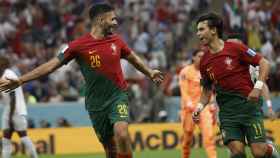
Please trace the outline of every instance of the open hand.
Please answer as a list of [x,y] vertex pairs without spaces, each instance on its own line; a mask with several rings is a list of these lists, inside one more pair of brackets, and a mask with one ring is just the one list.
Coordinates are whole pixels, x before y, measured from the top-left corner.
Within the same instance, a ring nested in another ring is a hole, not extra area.
[[151,75],[150,73],[150,77],[155,84],[160,85],[164,79],[163,73],[161,71],[157,70],[152,70]]
[[5,79],[1,79],[0,82],[0,92],[10,92],[21,85],[21,84],[20,80],[16,79],[12,79],[6,78]]

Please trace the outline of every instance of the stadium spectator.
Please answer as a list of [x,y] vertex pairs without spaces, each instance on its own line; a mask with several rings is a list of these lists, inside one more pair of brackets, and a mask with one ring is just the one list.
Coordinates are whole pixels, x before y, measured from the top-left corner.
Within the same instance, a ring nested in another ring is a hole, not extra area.
[[71,127],[72,126],[66,118],[62,117],[61,117],[59,118],[58,118],[56,122],[58,128],[59,127]]
[[40,128],[51,128],[51,124],[46,120],[40,120],[39,122]]

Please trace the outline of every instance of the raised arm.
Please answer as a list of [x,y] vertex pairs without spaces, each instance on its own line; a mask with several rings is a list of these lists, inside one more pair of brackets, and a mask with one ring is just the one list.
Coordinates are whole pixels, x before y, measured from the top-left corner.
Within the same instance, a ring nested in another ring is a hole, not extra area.
[[43,64],[39,66],[30,72],[27,73],[17,79],[10,79],[8,78],[0,80],[0,91],[3,91],[8,92],[18,87],[23,84],[32,80],[34,80],[46,75],[54,71],[62,65],[61,61],[56,57],[54,57],[54,58]]
[[143,60],[138,56],[137,56],[135,52],[132,51],[126,58],[130,64],[132,64],[135,68],[143,73],[148,77],[151,78],[154,83],[159,84],[163,81],[164,78],[162,73],[158,70],[154,70],[149,68],[148,66],[144,64]]

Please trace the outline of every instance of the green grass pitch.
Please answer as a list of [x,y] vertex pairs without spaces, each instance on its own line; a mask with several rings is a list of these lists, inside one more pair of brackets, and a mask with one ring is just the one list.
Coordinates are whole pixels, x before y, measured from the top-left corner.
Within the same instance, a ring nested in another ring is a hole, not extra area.
[[[134,158],[180,158],[180,150],[158,150],[154,151],[148,150],[147,151],[139,152],[135,152],[134,154]],[[105,155],[103,154],[83,154],[79,155],[41,155],[40,158],[105,158]],[[191,153],[191,158],[207,158],[205,151],[203,148],[199,148],[197,149],[193,149]],[[220,158],[229,158],[229,154],[226,148],[217,148],[218,156]],[[248,148],[247,151],[247,158],[253,158],[249,152]],[[14,158],[27,158],[27,156],[18,156]]]

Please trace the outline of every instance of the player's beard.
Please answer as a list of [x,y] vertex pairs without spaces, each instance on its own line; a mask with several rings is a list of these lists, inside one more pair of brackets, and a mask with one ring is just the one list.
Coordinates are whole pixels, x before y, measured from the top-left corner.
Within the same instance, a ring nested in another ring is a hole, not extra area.
[[106,25],[108,26],[104,28],[104,34],[107,35],[111,35],[116,31],[117,27],[118,26],[114,24],[112,25]]

